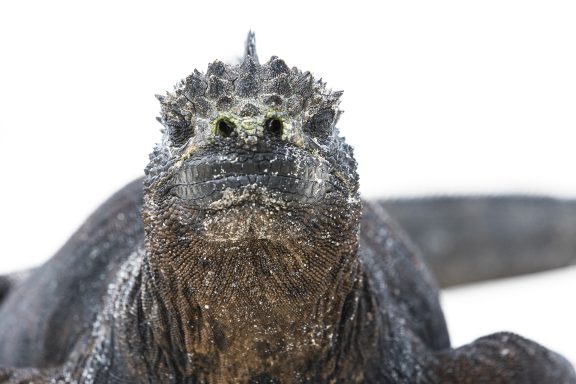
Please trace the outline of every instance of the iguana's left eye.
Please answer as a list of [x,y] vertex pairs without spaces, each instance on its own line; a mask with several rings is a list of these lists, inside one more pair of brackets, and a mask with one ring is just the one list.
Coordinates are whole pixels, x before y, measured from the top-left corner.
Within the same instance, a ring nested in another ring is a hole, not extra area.
[[330,131],[332,127],[332,123],[334,119],[334,112],[330,109],[326,109],[318,112],[312,119],[312,123],[313,127],[317,132],[326,134]]
[[305,130],[318,137],[326,139],[326,138],[330,137],[333,131],[333,127],[335,116],[335,112],[331,109],[327,108],[319,111],[307,122],[304,128]]

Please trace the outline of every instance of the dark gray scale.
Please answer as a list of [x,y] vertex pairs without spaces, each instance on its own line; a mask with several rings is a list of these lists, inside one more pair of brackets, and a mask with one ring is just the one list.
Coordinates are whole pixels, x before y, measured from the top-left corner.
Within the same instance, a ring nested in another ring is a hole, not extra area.
[[[152,151],[143,179],[132,182],[104,203],[49,262],[25,274],[0,277],[0,383],[404,383],[576,383],[575,371],[564,358],[531,341],[507,332],[490,335],[457,349],[452,349],[438,297],[437,285],[418,249],[385,210],[388,206],[427,252],[431,241],[422,222],[464,238],[479,248],[493,240],[512,255],[500,255],[507,274],[517,271],[518,254],[534,247],[537,238],[571,239],[557,243],[563,264],[574,263],[575,216],[571,201],[536,205],[538,222],[562,219],[558,237],[536,225],[514,232],[515,224],[492,211],[483,221],[453,208],[462,201],[361,201],[358,191],[359,181],[352,149],[337,132],[340,93],[329,90],[325,83],[275,57],[262,65],[257,58],[254,33],[249,33],[243,62],[232,66],[215,60],[204,73],[195,71],[166,95],[159,97],[164,138]],[[431,264],[438,268],[442,283],[472,281],[475,271],[488,279],[496,274],[463,254],[432,255]],[[508,247],[490,228],[513,232],[529,247]],[[518,213],[526,199],[516,197],[497,207],[497,213]]]

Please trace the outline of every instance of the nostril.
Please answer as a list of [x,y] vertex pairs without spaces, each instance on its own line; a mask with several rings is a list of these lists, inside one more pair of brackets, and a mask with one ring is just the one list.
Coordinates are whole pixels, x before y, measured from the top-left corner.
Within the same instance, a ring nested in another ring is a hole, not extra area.
[[271,118],[266,120],[265,124],[265,128],[266,132],[273,135],[278,137],[282,136],[284,128],[283,123],[280,119],[276,118]]
[[219,134],[224,137],[230,137],[233,133],[235,128],[235,124],[225,119],[220,119],[222,120],[219,120],[216,126]]

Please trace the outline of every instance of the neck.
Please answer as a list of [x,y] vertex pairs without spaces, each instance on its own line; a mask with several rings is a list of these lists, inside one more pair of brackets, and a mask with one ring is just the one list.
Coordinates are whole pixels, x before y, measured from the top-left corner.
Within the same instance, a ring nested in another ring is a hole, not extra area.
[[[271,293],[265,291],[266,285],[278,289],[270,280],[260,277],[260,281],[255,281],[257,273],[250,275],[247,270],[237,270],[234,279],[236,286],[218,290],[207,280],[201,280],[206,289],[202,293],[197,283],[182,279],[173,274],[189,268],[184,261],[172,271],[157,267],[154,255],[146,255],[133,284],[128,284],[123,296],[126,318],[118,319],[119,327],[113,350],[128,360],[125,365],[141,375],[145,371],[153,375],[160,373],[183,381],[208,382],[229,382],[233,378],[245,383],[255,378],[270,378],[284,382],[292,382],[297,371],[304,381],[323,382],[340,377],[356,377],[361,380],[364,361],[360,358],[370,346],[351,343],[359,337],[374,343],[375,323],[366,322],[366,306],[373,306],[373,300],[367,287],[356,258],[349,255],[339,255],[342,267],[330,275],[319,291],[312,282],[299,281],[309,289]],[[270,243],[258,244],[253,243],[242,255],[243,259],[263,258],[262,252],[271,248]],[[135,358],[126,353],[128,345],[139,344],[142,355]],[[188,256],[183,260],[202,259],[202,255]],[[362,354],[353,350],[360,347],[364,350]],[[340,359],[347,355],[345,366]],[[203,271],[202,276],[209,276],[209,271]],[[249,289],[248,285],[255,285],[258,289]],[[295,257],[289,254],[282,254],[286,258]],[[236,258],[239,245],[235,243]],[[357,361],[349,358],[358,355]],[[276,278],[282,280],[283,274]]]

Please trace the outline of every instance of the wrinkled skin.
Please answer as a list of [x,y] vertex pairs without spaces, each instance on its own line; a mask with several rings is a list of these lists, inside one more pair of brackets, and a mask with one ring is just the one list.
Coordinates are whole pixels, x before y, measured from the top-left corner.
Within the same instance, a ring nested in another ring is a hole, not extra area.
[[516,335],[503,333],[489,336],[456,350],[451,349],[435,283],[415,248],[378,203],[361,202],[358,193],[358,177],[352,151],[336,131],[339,93],[329,91],[323,83],[275,58],[260,66],[250,39],[245,60],[236,67],[215,61],[204,75],[195,71],[170,94],[160,97],[165,136],[151,155],[145,178],[128,185],[99,209],[52,260],[9,288],[3,288],[5,299],[0,309],[0,366],[0,382],[156,383],[353,383],[576,383],[573,368],[561,356]]

